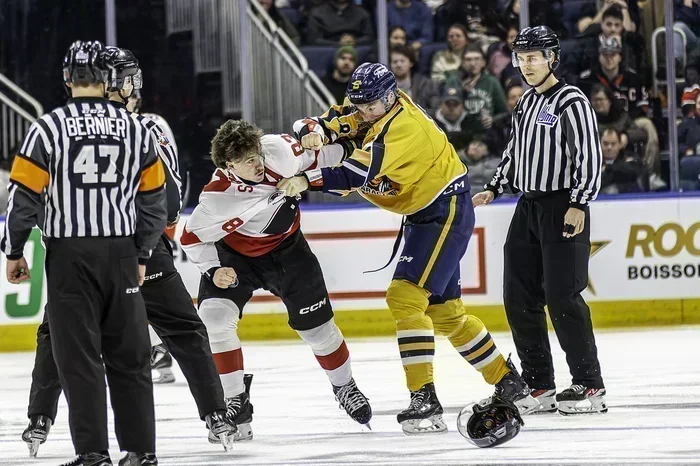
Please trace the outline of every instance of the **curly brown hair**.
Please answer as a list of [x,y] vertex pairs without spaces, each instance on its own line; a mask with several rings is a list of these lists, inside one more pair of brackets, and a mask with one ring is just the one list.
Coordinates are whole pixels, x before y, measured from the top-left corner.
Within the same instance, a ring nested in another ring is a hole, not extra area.
[[236,163],[252,152],[262,153],[262,148],[260,139],[263,134],[261,130],[254,125],[243,120],[228,120],[218,128],[215,136],[211,141],[211,148],[210,157],[217,168],[226,168],[228,162]]

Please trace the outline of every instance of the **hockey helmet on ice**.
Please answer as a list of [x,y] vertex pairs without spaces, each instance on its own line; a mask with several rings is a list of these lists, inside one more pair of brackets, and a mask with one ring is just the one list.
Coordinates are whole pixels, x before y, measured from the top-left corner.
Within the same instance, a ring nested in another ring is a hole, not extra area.
[[[521,418],[517,407],[512,403],[497,397],[492,397],[479,403],[463,408],[458,417],[458,429],[461,434],[480,448],[486,448],[505,443],[515,437],[524,423]],[[465,418],[469,415],[471,410],[471,415],[465,423]]]

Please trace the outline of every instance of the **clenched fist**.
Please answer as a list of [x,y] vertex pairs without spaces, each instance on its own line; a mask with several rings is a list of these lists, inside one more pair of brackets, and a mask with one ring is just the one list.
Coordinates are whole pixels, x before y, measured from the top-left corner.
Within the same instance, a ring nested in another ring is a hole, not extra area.
[[303,148],[309,150],[307,149],[314,150],[319,150],[323,147],[324,143],[324,137],[320,134],[314,132],[310,132],[302,137],[300,142]]
[[220,288],[225,289],[236,283],[237,283],[237,275],[234,269],[229,267],[221,267],[215,271],[212,280],[215,285]]
[[299,176],[294,176],[294,177],[281,180],[276,186],[278,190],[284,191],[286,196],[293,197],[297,196],[309,188],[309,183],[306,176],[301,175]]

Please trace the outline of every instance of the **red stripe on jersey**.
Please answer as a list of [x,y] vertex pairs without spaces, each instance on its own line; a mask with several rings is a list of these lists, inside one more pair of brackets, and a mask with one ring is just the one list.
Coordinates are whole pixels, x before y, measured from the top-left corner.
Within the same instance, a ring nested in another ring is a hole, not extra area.
[[215,173],[216,179],[204,186],[203,192],[225,192],[231,184],[231,181],[223,174],[218,169]]
[[346,345],[345,341],[343,341],[338,349],[332,353],[324,356],[315,355],[321,367],[325,370],[331,371],[336,369],[343,365],[347,361],[349,357],[349,352]]
[[187,228],[185,227],[182,234],[180,238],[180,241],[181,245],[186,246],[193,245],[191,244],[201,243],[201,241],[195,233],[187,231]]
[[213,358],[219,374],[229,374],[244,369],[243,362],[242,349],[238,349],[221,353],[213,353]]
[[224,237],[224,242],[231,248],[237,252],[246,256],[253,257],[261,256],[275,249],[279,244],[298,230],[300,225],[300,215],[298,210],[293,224],[287,232],[280,234],[261,237],[250,237],[235,231]]

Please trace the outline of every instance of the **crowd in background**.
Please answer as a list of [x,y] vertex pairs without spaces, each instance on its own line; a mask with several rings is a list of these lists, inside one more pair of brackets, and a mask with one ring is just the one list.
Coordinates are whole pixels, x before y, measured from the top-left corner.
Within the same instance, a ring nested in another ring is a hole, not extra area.
[[[511,62],[511,44],[519,29],[520,0],[390,0],[388,4],[389,62],[401,89],[433,116],[435,121],[445,132],[470,170],[470,177],[475,190],[479,190],[494,173],[508,139],[514,105],[525,90],[520,75]],[[583,89],[597,114],[605,163],[602,192],[608,194],[666,190],[668,186],[668,165],[663,163],[662,154],[667,148],[667,125],[663,111],[666,105],[665,84],[654,94],[652,83],[653,74],[664,78],[665,64],[654,70],[651,62],[652,32],[663,24],[663,0],[530,0],[530,24],[546,24],[557,32],[562,41],[562,61],[556,71],[557,76]],[[353,0],[260,0],[275,21],[307,54],[311,62],[323,46],[333,51],[328,69],[320,68],[322,80],[338,102],[342,102],[351,73],[362,61],[377,60],[375,9],[375,1]],[[680,163],[685,189],[699,189],[697,164],[691,158],[700,156],[699,92],[700,42],[700,0],[675,0],[675,24],[686,36],[686,47],[676,46],[677,65],[682,72],[685,63],[685,84],[679,87],[684,120],[679,127],[680,157],[689,159]]]

